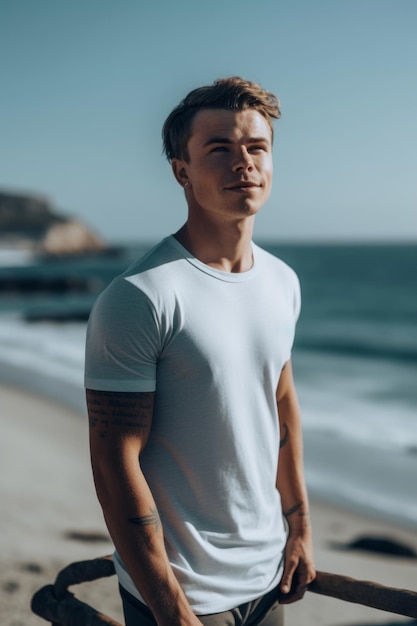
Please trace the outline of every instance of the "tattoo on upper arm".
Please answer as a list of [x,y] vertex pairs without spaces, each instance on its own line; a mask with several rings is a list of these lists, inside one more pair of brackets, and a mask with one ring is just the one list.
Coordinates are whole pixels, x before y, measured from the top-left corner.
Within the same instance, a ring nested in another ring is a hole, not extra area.
[[140,393],[118,392],[111,392],[102,391],[98,392],[88,392],[88,410],[90,429],[97,429],[100,437],[105,438],[108,434],[109,426],[119,426],[128,427],[134,430],[141,430],[149,427],[153,406],[153,394],[149,392]]
[[159,516],[157,510],[154,508],[152,508],[149,515],[128,518],[129,523],[138,526],[142,527],[147,526],[153,526],[156,533],[160,528],[161,524]]
[[289,432],[288,427],[286,423],[284,423],[283,426],[284,433],[283,436],[280,441],[280,449],[288,442]]

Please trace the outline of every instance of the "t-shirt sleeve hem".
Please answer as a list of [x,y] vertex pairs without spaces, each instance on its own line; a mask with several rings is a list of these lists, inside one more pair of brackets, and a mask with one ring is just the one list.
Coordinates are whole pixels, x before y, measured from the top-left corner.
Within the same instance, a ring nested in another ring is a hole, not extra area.
[[85,377],[84,384],[85,388],[97,391],[129,392],[154,392],[156,389],[156,380],[132,380],[128,381],[124,380],[108,380],[89,378]]

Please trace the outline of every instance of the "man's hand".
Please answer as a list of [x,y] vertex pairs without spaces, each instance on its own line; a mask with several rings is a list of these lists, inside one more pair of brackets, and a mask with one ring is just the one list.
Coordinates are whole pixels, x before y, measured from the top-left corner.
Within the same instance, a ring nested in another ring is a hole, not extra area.
[[303,596],[309,585],[315,578],[315,570],[313,558],[313,552],[311,531],[308,527],[303,534],[298,535],[290,532],[285,551],[284,570],[280,586],[280,590],[283,595],[280,599],[280,604],[289,604],[300,600]]

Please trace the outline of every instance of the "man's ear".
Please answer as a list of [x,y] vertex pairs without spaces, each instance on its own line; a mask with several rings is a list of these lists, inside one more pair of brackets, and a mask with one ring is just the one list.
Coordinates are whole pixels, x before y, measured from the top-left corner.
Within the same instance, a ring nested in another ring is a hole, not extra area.
[[185,189],[189,183],[188,175],[186,169],[184,161],[175,157],[171,162],[172,171],[178,183]]

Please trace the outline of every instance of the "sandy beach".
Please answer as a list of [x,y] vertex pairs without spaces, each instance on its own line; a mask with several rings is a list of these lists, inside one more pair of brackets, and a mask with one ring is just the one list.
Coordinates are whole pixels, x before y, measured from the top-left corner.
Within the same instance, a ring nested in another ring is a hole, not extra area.
[[[34,592],[42,586],[53,582],[59,570],[71,562],[98,557],[112,552],[113,548],[108,536],[96,498],[89,465],[87,423],[85,416],[45,398],[20,389],[0,386],[1,426],[2,431],[0,463],[2,479],[0,485],[1,505],[0,568],[0,622],[2,626],[39,626],[47,623],[30,612],[30,600]],[[401,542],[417,550],[417,535],[411,530],[374,520],[314,501],[311,505],[317,569],[374,581],[389,586],[417,590],[417,563],[416,559],[341,549],[359,536],[380,536]],[[302,602],[286,607],[286,626],[352,626],[392,624],[417,624],[414,620],[316,595],[309,591]],[[117,620],[123,622],[115,577],[82,585],[73,589],[77,596]]]

